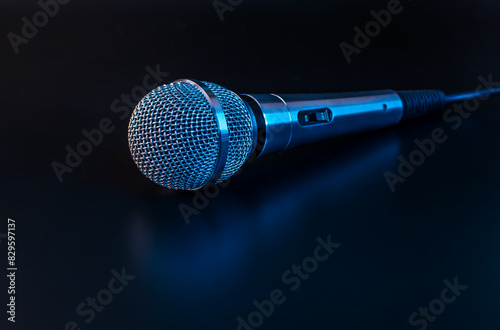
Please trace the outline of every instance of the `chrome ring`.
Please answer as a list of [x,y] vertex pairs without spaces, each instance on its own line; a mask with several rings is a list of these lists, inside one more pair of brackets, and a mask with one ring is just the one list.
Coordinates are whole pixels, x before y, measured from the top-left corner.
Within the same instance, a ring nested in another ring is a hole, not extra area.
[[175,82],[186,82],[194,85],[203,93],[209,102],[214,113],[219,131],[219,155],[215,169],[215,170],[211,177],[204,186],[214,183],[214,184],[218,181],[224,170],[227,160],[229,149],[229,132],[226,118],[222,106],[210,88],[200,81],[188,79],[182,79]]

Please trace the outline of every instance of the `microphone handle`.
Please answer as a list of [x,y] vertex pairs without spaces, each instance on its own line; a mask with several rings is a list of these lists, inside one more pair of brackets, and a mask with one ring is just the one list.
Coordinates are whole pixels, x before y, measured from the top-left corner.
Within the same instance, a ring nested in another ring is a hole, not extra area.
[[390,90],[381,91],[314,94],[246,94],[240,95],[254,115],[257,128],[256,152],[253,158],[258,158],[285,151],[300,146],[310,144],[342,135],[357,133],[395,125],[401,121],[413,118],[442,108],[447,102],[445,94],[437,90],[397,92]]

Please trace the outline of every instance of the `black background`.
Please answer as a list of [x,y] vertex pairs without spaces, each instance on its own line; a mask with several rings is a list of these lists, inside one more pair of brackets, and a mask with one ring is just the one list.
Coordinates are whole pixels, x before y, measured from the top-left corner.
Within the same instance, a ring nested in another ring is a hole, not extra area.
[[[255,309],[251,301],[268,299],[270,291],[281,288],[288,298],[263,324],[260,329],[420,329],[409,324],[409,315],[440,296],[445,278],[469,286],[428,328],[433,329],[499,329],[500,251],[498,146],[500,115],[500,101],[488,99],[455,131],[438,114],[375,132],[330,141],[250,163],[187,225],[177,205],[192,205],[194,193],[170,191],[151,183],[138,171],[129,154],[127,142],[127,122],[111,111],[112,102],[142,83],[146,66],[159,66],[170,75],[164,83],[185,77],[213,81],[238,93],[281,93],[372,90],[381,89],[441,89],[452,92],[476,88],[479,74],[500,82],[499,60],[500,6],[496,1],[403,1],[404,10],[348,65],[339,48],[340,41],[352,43],[355,26],[363,27],[371,18],[368,12],[385,8],[387,1],[244,1],[220,21],[211,1],[71,1],[15,55],[6,34],[20,33],[23,15],[30,18],[39,8],[33,0],[3,1],[0,7],[1,101],[1,210],[0,233],[6,233],[8,216],[17,222],[17,323],[7,323],[5,310],[0,313],[4,329],[64,329],[66,322],[76,321],[82,329],[236,329],[238,316],[245,318]],[[416,148],[412,140],[428,138],[434,128],[444,128],[449,137],[393,194],[383,176],[385,171],[397,172],[399,154],[405,157]],[[65,163],[67,145],[75,148],[84,137],[81,130],[97,128],[102,118],[110,118],[116,127],[60,184],[51,165],[55,161]],[[317,237],[328,237],[342,246],[293,292],[281,280],[281,274],[313,253]],[[136,277],[89,325],[76,312],[76,306],[105,288],[112,277],[110,270],[124,268]],[[5,274],[7,246],[2,238],[1,247],[1,274]],[[7,282],[2,275],[1,306],[7,304]]]

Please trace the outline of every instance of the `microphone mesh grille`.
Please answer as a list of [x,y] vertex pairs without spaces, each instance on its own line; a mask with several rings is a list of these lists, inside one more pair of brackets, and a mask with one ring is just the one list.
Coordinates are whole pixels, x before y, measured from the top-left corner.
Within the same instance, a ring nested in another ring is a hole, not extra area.
[[236,173],[247,159],[251,151],[253,141],[252,130],[252,121],[249,112],[241,99],[234,93],[216,84],[208,82],[203,83],[210,88],[219,101],[223,109],[226,118],[229,134],[229,149],[226,166],[218,182],[224,181]]
[[[171,189],[199,189],[209,182],[215,170],[219,154],[219,131],[216,117],[204,93],[196,86],[187,82],[176,82],[166,85],[160,86],[145,96],[136,107],[132,115],[129,125],[128,140],[133,159],[143,174],[156,183]],[[229,146],[227,162],[218,182],[224,181],[238,170],[248,157],[252,148],[252,122],[246,106],[236,94],[212,83],[204,82],[214,93],[222,107],[226,118],[229,134]]]

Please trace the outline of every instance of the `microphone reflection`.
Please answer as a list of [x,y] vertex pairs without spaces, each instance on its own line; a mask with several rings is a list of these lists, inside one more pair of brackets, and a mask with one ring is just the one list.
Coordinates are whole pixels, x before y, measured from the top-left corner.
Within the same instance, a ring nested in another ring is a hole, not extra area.
[[[324,212],[325,205],[334,211],[331,223],[337,221],[339,209],[354,199],[360,191],[366,191],[368,186],[373,191],[389,191],[382,175],[387,168],[391,168],[400,151],[399,139],[386,131],[361,141],[347,141],[348,149],[339,153],[331,152],[323,163],[316,165],[312,161],[301,170],[294,166],[284,175],[277,177],[269,173],[259,177],[259,182],[266,182],[257,188],[251,188],[244,181],[257,181],[254,173],[239,177],[222,189],[219,195],[211,200],[209,206],[191,219],[191,224],[187,227],[179,214],[172,225],[171,219],[154,223],[143,215],[135,215],[129,230],[131,252],[139,267],[144,270],[155,289],[188,303],[189,292],[201,297],[217,296],[221,298],[234,296],[235,292],[240,293],[248,276],[260,276],[255,269],[263,261],[255,262],[259,253],[267,255],[269,248],[279,247],[282,240],[300,241],[309,230],[308,221],[317,209]],[[217,303],[213,302],[206,309],[216,308]],[[273,267],[271,260],[268,267]],[[165,204],[165,200],[157,202]]]

